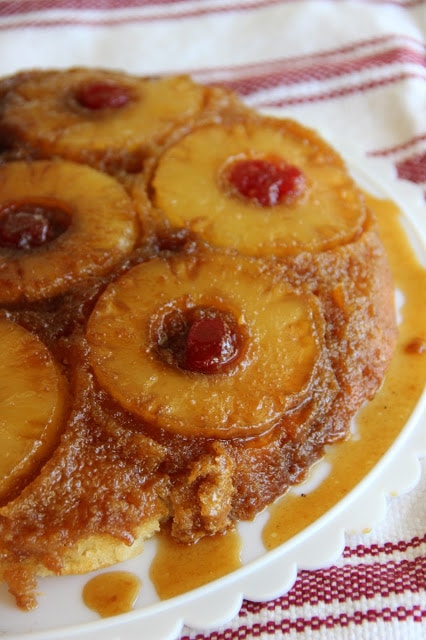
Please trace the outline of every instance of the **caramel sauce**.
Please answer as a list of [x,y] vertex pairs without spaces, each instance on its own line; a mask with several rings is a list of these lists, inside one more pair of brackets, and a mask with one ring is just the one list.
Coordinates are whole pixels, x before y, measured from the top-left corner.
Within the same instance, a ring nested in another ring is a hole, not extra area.
[[[352,490],[379,461],[401,431],[422,394],[426,379],[426,336],[424,322],[426,315],[426,300],[417,294],[426,288],[426,271],[419,263],[400,224],[398,208],[391,201],[377,200],[368,195],[368,202],[377,215],[382,239],[387,250],[396,286],[403,294],[405,299],[401,312],[398,345],[383,384],[373,400],[358,413],[356,421],[356,436],[330,447],[325,457],[331,468],[330,472],[314,490],[298,495],[290,491],[269,508],[269,519],[263,530],[263,542],[267,550],[277,547],[315,521]],[[166,532],[159,533],[156,555],[150,567],[150,577],[159,597],[163,600],[185,593],[240,568],[241,537],[235,530],[225,534],[203,538],[195,544],[186,545],[176,541]],[[123,585],[120,581],[121,572],[100,575],[88,583],[84,591],[84,602],[103,616],[112,615],[128,610],[137,593],[127,599]],[[129,574],[124,574],[131,585],[138,578]]]
[[420,339],[422,338],[415,338],[410,341],[410,342],[406,344],[405,349],[407,353],[417,354],[421,354],[426,352],[426,340]]
[[113,571],[98,575],[88,581],[83,590],[83,600],[87,607],[95,611],[102,617],[108,617],[128,612],[132,609],[140,591],[141,587],[141,582],[137,576],[132,573],[124,571]]
[[331,466],[331,471],[315,490],[301,495],[289,492],[270,507],[270,517],[263,530],[263,542],[267,549],[275,548],[298,533],[316,520],[351,491],[376,464],[389,448],[403,428],[424,390],[426,379],[426,330],[424,320],[426,316],[426,299],[418,293],[426,290],[426,271],[418,262],[400,225],[398,208],[392,202],[375,199],[368,195],[368,203],[377,215],[382,239],[387,251],[393,274],[395,285],[404,295],[404,303],[401,312],[398,344],[383,384],[373,400],[359,411],[356,419],[357,435],[343,442],[334,444],[325,455]]
[[230,531],[225,534],[202,538],[197,543],[187,545],[177,542],[167,533],[163,533],[158,536],[158,545],[157,552],[150,569],[150,577],[160,598],[165,599],[176,596],[201,586],[221,577],[241,567],[240,553],[241,549],[241,539],[237,531]]

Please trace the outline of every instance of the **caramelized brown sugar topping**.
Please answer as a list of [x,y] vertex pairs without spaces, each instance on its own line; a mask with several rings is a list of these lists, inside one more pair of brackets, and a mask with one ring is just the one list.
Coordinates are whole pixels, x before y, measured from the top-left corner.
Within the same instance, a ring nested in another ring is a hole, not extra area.
[[[84,572],[112,564],[140,552],[145,538],[166,526],[177,541],[188,543],[230,530],[241,519],[249,519],[307,474],[328,443],[347,437],[354,412],[379,388],[393,351],[396,337],[392,279],[374,218],[338,155],[315,133],[291,121],[264,118],[247,110],[229,91],[199,86],[188,78],[140,78],[104,70],[31,71],[3,81],[1,87],[0,134],[4,148],[0,155],[0,333],[8,355],[0,367],[0,425],[8,440],[0,450],[0,469],[6,469],[7,485],[0,485],[0,572],[22,608],[35,607],[35,575]],[[35,396],[30,420],[27,399]]]

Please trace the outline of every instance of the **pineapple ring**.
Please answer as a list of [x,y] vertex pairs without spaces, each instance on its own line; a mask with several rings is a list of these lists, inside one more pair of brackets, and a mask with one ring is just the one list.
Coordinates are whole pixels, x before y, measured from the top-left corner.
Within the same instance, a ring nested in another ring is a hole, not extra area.
[[0,216],[11,209],[38,207],[47,210],[55,208],[61,211],[70,221],[68,228],[54,240],[28,250],[13,249],[0,246],[0,301],[4,303],[16,302],[23,298],[29,301],[50,297],[66,290],[72,285],[92,275],[102,275],[133,249],[139,233],[137,218],[130,199],[121,185],[112,178],[91,168],[70,162],[40,161],[35,163],[15,162],[0,167]]
[[[36,150],[39,158],[55,155],[114,171],[121,166],[132,172],[140,170],[143,157],[139,157],[138,150],[151,147],[171,133],[173,129],[199,113],[205,105],[206,89],[194,83],[185,76],[166,78],[138,78],[117,72],[74,68],[67,73],[51,72],[41,77],[25,79],[7,95],[2,113],[2,126],[13,135]],[[118,93],[115,107],[97,108],[87,108],[78,102],[78,96],[83,87],[90,87],[90,83],[122,88],[122,101]]]
[[[99,383],[123,406],[156,427],[179,434],[222,438],[247,437],[265,432],[287,411],[297,406],[309,396],[324,357],[323,342],[324,325],[316,298],[308,294],[299,294],[271,274],[266,274],[257,262],[247,258],[205,254],[197,257],[184,256],[167,259],[159,257],[134,267],[108,287],[97,303],[88,323],[87,338],[90,348],[90,360]],[[165,363],[158,354],[158,346],[153,339],[153,326],[161,326],[161,318],[174,309],[188,310],[195,307],[208,307],[232,313],[247,338],[243,355],[226,371],[209,374],[190,371]]]
[[4,318],[0,318],[0,342],[2,346],[2,355],[0,365],[0,504],[11,498],[37,471],[56,445],[67,405],[66,385],[47,348],[37,337],[19,325]]
[[[237,249],[240,253],[253,256],[288,255],[304,250],[318,252],[349,242],[361,233],[366,217],[366,209],[362,196],[348,175],[340,157],[313,132],[289,120],[277,120],[270,118],[254,118],[227,126],[205,126],[189,134],[167,150],[160,159],[152,180],[155,204],[167,217],[172,225],[190,228],[216,247]],[[306,182],[306,191],[292,203],[281,202],[272,207],[264,207],[247,199],[238,198],[226,182],[227,167],[240,160],[258,160],[274,158],[301,170]]]

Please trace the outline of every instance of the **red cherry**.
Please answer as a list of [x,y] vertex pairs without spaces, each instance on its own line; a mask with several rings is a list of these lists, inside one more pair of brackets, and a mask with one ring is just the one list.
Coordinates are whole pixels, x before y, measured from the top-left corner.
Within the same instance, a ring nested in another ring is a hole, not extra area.
[[113,109],[121,108],[129,102],[130,98],[128,90],[124,87],[111,82],[99,81],[94,81],[82,85],[75,91],[75,98],[80,105],[91,110],[99,110],[108,108]]
[[186,357],[185,368],[189,370],[204,373],[212,373],[216,372],[229,363],[236,357],[238,349],[237,341],[237,337],[228,324],[224,319],[218,316],[203,317],[193,322],[189,329],[186,341]]
[[303,174],[297,167],[279,162],[261,159],[248,159],[234,162],[227,173],[228,180],[240,195],[257,203],[264,207],[270,207],[282,203],[289,204],[297,199],[303,191],[305,186],[305,179]]
[[2,212],[0,210],[0,247],[26,250],[40,246],[54,239],[64,232],[68,225],[66,218],[66,214],[62,211],[54,209],[49,209],[38,205],[26,204],[20,205],[10,206]]

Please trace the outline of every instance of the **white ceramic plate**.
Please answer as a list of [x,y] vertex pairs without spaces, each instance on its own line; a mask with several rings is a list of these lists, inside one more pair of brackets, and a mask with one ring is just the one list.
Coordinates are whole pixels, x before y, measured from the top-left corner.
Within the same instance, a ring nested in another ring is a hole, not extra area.
[[[141,640],[173,640],[179,635],[184,624],[199,629],[207,629],[224,624],[237,614],[244,598],[256,601],[265,601],[283,594],[291,588],[296,578],[297,570],[323,567],[337,560],[343,551],[346,531],[361,531],[375,526],[385,515],[387,495],[405,493],[416,484],[420,476],[419,458],[426,454],[426,395],[425,393],[398,438],[376,466],[345,498],[315,522],[289,541],[272,551],[266,552],[261,542],[260,534],[265,521],[265,514],[261,514],[254,523],[243,523],[239,528],[243,541],[243,568],[203,587],[166,601],[159,601],[149,578],[149,567],[155,552],[155,539],[148,541],[144,553],[137,559],[123,563],[120,568],[131,571],[142,579],[143,587],[134,612],[103,620],[84,606],[80,595],[88,576],[50,578],[39,581],[40,603],[37,610],[26,614],[17,610],[4,584],[0,586],[0,639],[7,640],[67,640],[78,636],[90,640]],[[329,140],[345,157],[358,183],[376,196],[391,198],[403,210],[408,235],[422,262],[426,263],[426,218],[421,212],[424,204],[412,186],[396,179],[387,163],[358,158],[356,153],[327,136]]]

